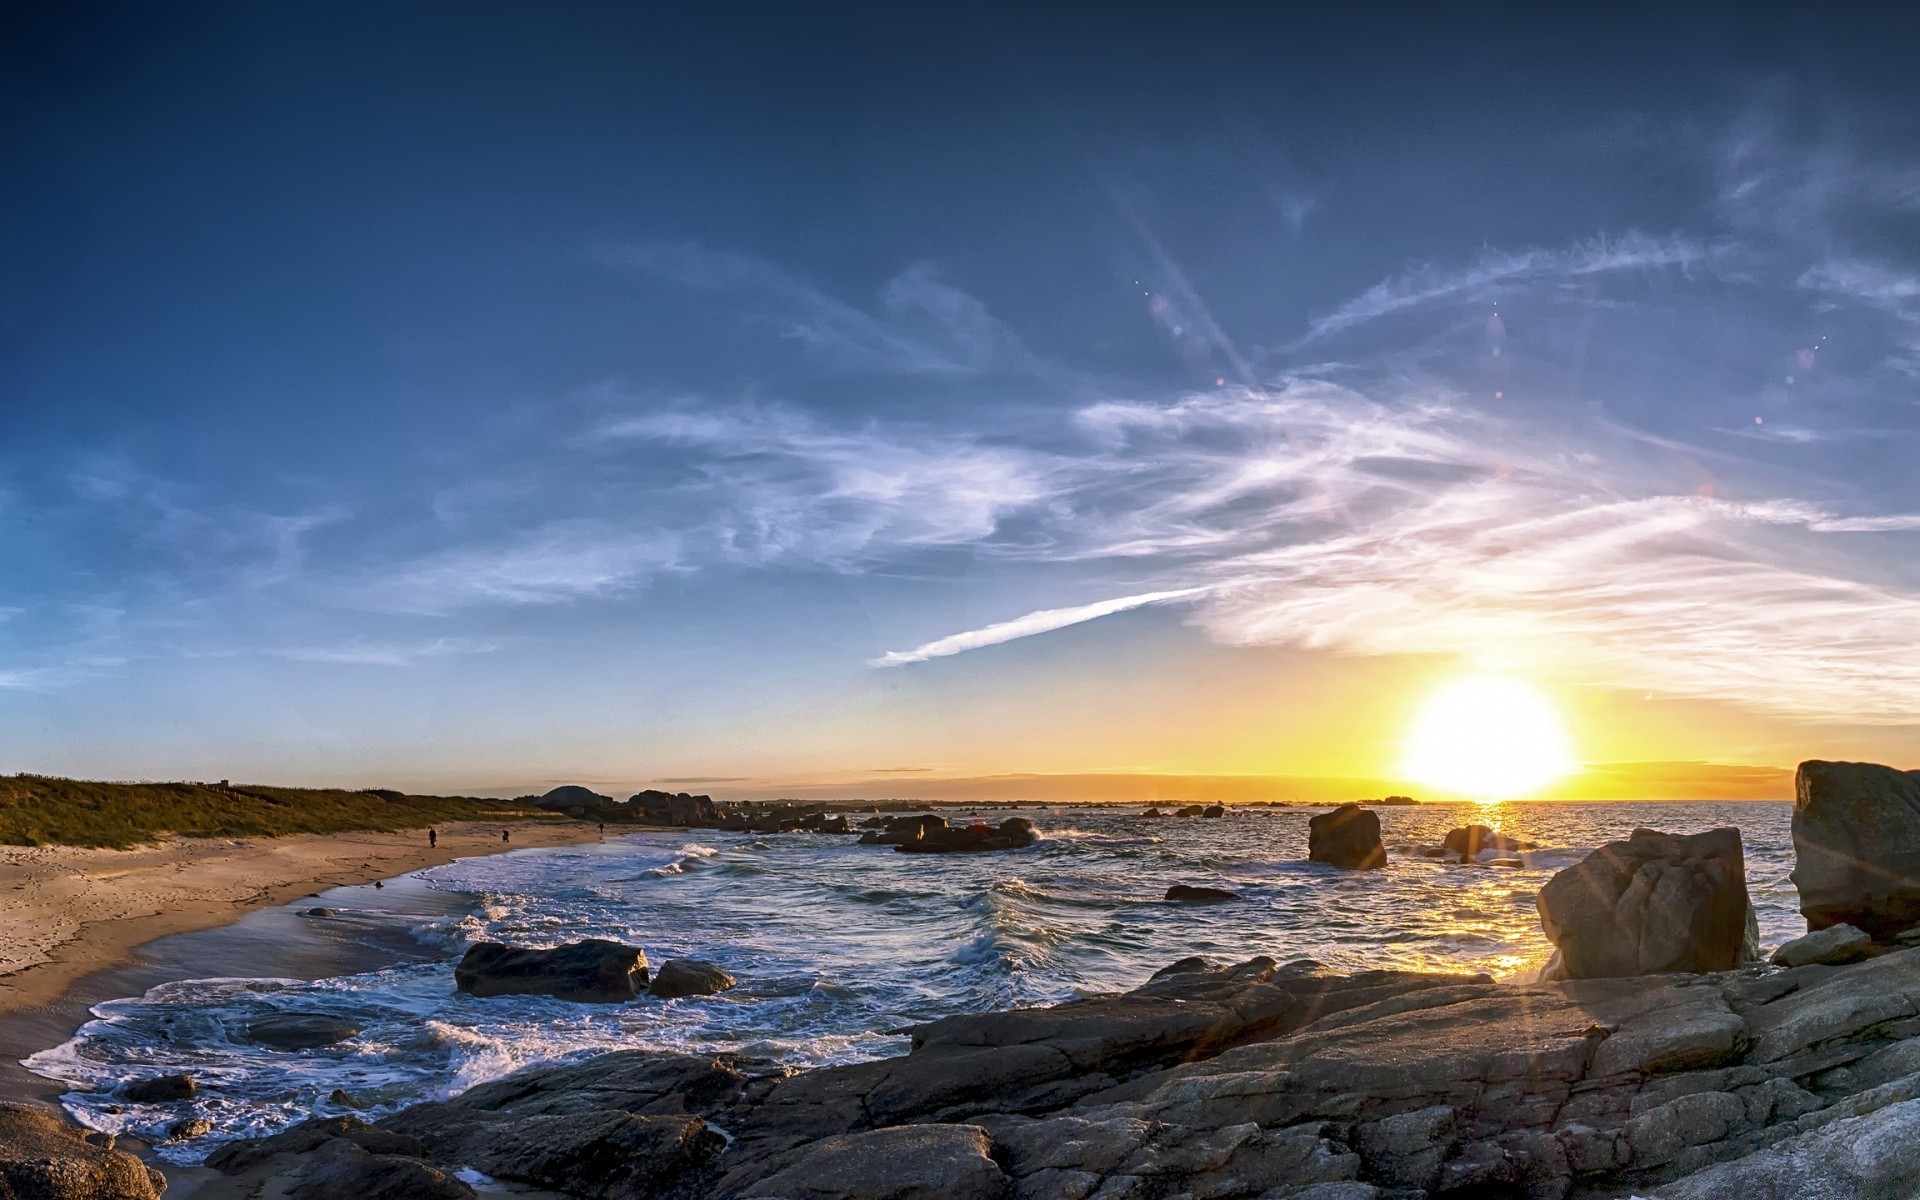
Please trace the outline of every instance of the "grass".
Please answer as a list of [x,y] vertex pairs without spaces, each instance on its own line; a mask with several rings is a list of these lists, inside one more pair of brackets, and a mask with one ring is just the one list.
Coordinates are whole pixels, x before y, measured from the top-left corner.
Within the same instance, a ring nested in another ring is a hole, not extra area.
[[107,783],[28,775],[0,777],[0,844],[127,848],[172,834],[193,837],[228,837],[416,829],[453,821],[547,816],[516,802],[465,797],[413,796],[394,792],[247,786],[226,787],[196,783]]

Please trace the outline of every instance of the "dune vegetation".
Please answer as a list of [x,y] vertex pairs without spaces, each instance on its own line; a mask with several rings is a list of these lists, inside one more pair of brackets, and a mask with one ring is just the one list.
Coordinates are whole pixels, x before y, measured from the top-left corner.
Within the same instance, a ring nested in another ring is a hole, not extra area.
[[379,788],[364,791],[195,783],[109,783],[30,775],[0,777],[0,844],[33,846],[53,844],[124,848],[173,834],[194,837],[227,837],[415,829],[446,822],[548,816],[517,802],[482,798],[407,795]]

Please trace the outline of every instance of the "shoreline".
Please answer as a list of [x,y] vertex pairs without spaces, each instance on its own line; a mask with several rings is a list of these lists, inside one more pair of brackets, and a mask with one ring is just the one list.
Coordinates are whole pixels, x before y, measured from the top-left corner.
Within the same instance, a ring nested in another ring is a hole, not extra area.
[[[460,859],[600,840],[592,823],[548,819],[491,823],[465,822],[440,827],[437,847],[427,846],[426,831],[337,833],[248,838],[170,838],[130,850],[65,847],[0,847],[0,982],[0,1092],[56,1105],[62,1087],[19,1066],[19,1059],[58,1044],[86,1020],[93,1005],[154,986],[155,963],[141,963],[141,949],[163,939],[215,930],[329,889],[371,884]],[[512,831],[513,841],[501,843],[502,829]]]

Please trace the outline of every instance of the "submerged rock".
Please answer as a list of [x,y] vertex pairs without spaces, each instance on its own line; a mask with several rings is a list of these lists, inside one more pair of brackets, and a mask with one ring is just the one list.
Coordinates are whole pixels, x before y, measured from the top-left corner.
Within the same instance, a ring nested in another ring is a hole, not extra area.
[[1330,812],[1312,816],[1309,821],[1309,859],[1351,869],[1377,869],[1386,866],[1386,855],[1380,832],[1381,828],[1378,816],[1366,808],[1356,804],[1343,804]]
[[0,1100],[0,1197],[22,1200],[157,1200],[166,1187],[165,1177],[130,1153],[93,1143],[53,1112],[32,1105]]
[[1746,889],[1740,831],[1727,828],[1682,837],[1639,828],[1625,841],[1605,844],[1581,862],[1554,875],[1535,898],[1544,931],[1557,948],[1547,978],[1594,979],[1657,973],[1725,971],[1758,957],[1755,919]]
[[1445,851],[1457,856],[1464,862],[1475,860],[1481,852],[1491,850],[1505,856],[1536,848],[1533,843],[1510,837],[1484,825],[1471,824],[1449,831],[1442,842]]
[[360,1026],[345,1019],[326,1014],[293,1012],[277,1014],[252,1021],[245,1027],[244,1034],[249,1040],[277,1049],[293,1051],[318,1048],[344,1041],[360,1033]]
[[1212,903],[1230,901],[1240,899],[1239,894],[1228,890],[1206,886],[1175,884],[1167,889],[1164,899],[1170,901],[1192,903]]
[[736,986],[737,980],[718,965],[698,960],[674,959],[665,961],[653,975],[649,988],[652,995],[663,998],[714,994]]
[[523,994],[544,994],[567,1000],[592,1003],[617,1003],[636,999],[649,985],[648,961],[642,949],[603,939],[589,939],[548,949],[523,948],[482,941],[470,947],[455,969],[456,986],[460,992],[482,997]]
[[1846,922],[1883,941],[1920,922],[1920,772],[1903,771],[1877,764],[1812,760],[1801,763],[1796,774],[1796,801],[1791,827],[1797,862],[1791,876],[1800,894],[1800,909],[1811,931]]
[[129,1082],[120,1089],[121,1096],[134,1103],[170,1103],[193,1098],[198,1090],[194,1078],[183,1073],[177,1073]]
[[1864,957],[1872,945],[1872,938],[1864,932],[1850,925],[1840,924],[1815,931],[1787,942],[1774,951],[1770,961],[1775,965],[1793,967],[1820,964],[1843,964]]

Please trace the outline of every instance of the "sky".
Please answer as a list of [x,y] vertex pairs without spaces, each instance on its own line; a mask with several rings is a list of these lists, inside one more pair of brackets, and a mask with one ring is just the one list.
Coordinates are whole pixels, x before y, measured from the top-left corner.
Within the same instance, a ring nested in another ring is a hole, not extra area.
[[1586,797],[1787,796],[1800,758],[1863,758],[1920,768],[1920,95],[1886,6],[1625,5],[1603,22],[1547,6],[974,5],[250,4],[9,6],[0,55],[0,769],[105,778],[221,778],[510,794],[571,782],[745,795],[1336,796],[1387,786],[1419,698],[1464,671],[1520,677],[1559,705],[1586,771],[1555,794]]

